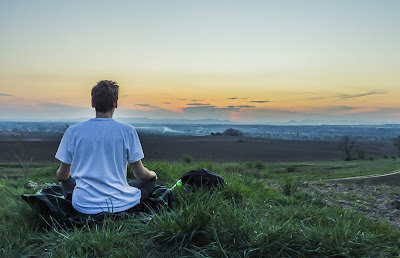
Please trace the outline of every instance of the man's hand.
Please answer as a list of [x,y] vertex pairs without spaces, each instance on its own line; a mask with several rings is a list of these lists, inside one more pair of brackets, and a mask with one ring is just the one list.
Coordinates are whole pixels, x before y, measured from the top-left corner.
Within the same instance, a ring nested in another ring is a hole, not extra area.
[[57,179],[62,182],[67,181],[70,176],[70,172],[71,164],[68,164],[61,162],[60,166],[57,171],[56,174]]
[[155,172],[153,171],[148,170],[146,167],[144,167],[140,159],[139,161],[138,161],[134,163],[130,163],[129,165],[136,179],[143,180],[157,180],[157,176]]

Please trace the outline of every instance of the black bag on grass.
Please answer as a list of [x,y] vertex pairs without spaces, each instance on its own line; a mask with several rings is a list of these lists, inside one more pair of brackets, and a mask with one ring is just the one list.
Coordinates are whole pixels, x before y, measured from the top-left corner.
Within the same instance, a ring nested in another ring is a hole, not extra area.
[[207,188],[214,187],[221,187],[225,185],[225,180],[219,175],[218,174],[206,169],[199,169],[197,170],[191,170],[184,174],[181,178],[182,183],[197,187],[203,187]]

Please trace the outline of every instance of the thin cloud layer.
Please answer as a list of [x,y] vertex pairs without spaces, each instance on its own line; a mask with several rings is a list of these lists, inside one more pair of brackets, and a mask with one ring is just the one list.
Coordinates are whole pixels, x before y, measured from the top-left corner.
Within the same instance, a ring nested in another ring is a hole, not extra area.
[[389,93],[386,91],[370,91],[370,92],[355,94],[348,94],[344,93],[340,94],[336,94],[332,96],[324,96],[316,97],[308,98],[312,100],[328,99],[332,98],[347,99],[351,99],[358,98],[362,97],[376,95],[385,94]]
[[243,98],[233,97],[229,97],[231,98],[227,98],[225,99],[232,100],[245,99],[249,99],[247,98]]
[[210,104],[200,103],[189,103],[186,105],[191,106],[210,106]]
[[[182,119],[217,119],[224,120],[226,119],[238,122],[254,123],[275,122],[285,122],[291,120],[301,121],[301,120],[330,121],[375,121],[396,122],[400,113],[400,107],[388,107],[372,110],[365,110],[359,107],[355,106],[340,105],[306,111],[291,111],[269,108],[256,108],[256,106],[247,105],[218,107],[213,105],[203,106],[188,106],[179,111],[174,111],[160,108],[147,104],[141,103],[138,107],[145,106],[147,110],[139,109],[126,109],[120,108],[116,110],[115,117],[138,117],[159,118]],[[94,116],[94,110],[89,107],[82,107],[72,106],[55,103],[37,103],[30,108],[19,109],[17,106],[10,107],[2,106],[3,119],[22,119],[28,116],[33,119],[60,119],[58,118],[68,119]]]
[[335,106],[333,107],[329,107],[321,109],[322,110],[325,112],[331,113],[342,112],[354,110],[358,109],[357,107],[347,106]]
[[229,106],[224,108],[220,108],[213,106],[196,106],[194,107],[189,107],[183,108],[184,115],[190,118],[194,117],[203,118],[225,119],[229,119],[230,113],[233,112],[238,112],[241,110],[240,109],[234,106]]
[[358,94],[341,94],[336,97],[344,99],[357,98],[367,96],[374,95],[385,94],[388,92],[382,91],[372,91],[370,92]]
[[250,103],[267,103],[271,101],[266,100],[252,100],[254,101],[250,101]]
[[2,93],[0,93],[0,96],[10,97],[14,97],[14,95]]
[[257,106],[247,105],[241,105],[236,107],[240,108],[254,108]]
[[136,104],[136,106],[147,107],[152,109],[152,111],[156,111],[163,112],[170,111],[170,110],[158,107],[159,106],[156,106],[148,104]]

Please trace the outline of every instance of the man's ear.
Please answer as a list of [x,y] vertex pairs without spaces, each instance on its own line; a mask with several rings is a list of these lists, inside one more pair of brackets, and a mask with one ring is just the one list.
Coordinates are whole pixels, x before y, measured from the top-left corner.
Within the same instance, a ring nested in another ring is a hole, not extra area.
[[114,107],[117,108],[118,106],[118,100],[114,102]]
[[91,102],[92,108],[95,108],[95,106],[93,102],[93,99]]

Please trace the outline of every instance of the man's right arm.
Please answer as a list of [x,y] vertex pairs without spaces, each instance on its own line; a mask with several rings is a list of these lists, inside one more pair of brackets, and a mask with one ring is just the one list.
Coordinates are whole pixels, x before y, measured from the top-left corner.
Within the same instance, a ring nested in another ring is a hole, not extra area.
[[134,163],[129,163],[129,165],[136,179],[143,180],[157,180],[157,176],[155,172],[153,171],[148,170],[142,163],[140,159],[139,161],[138,161]]

